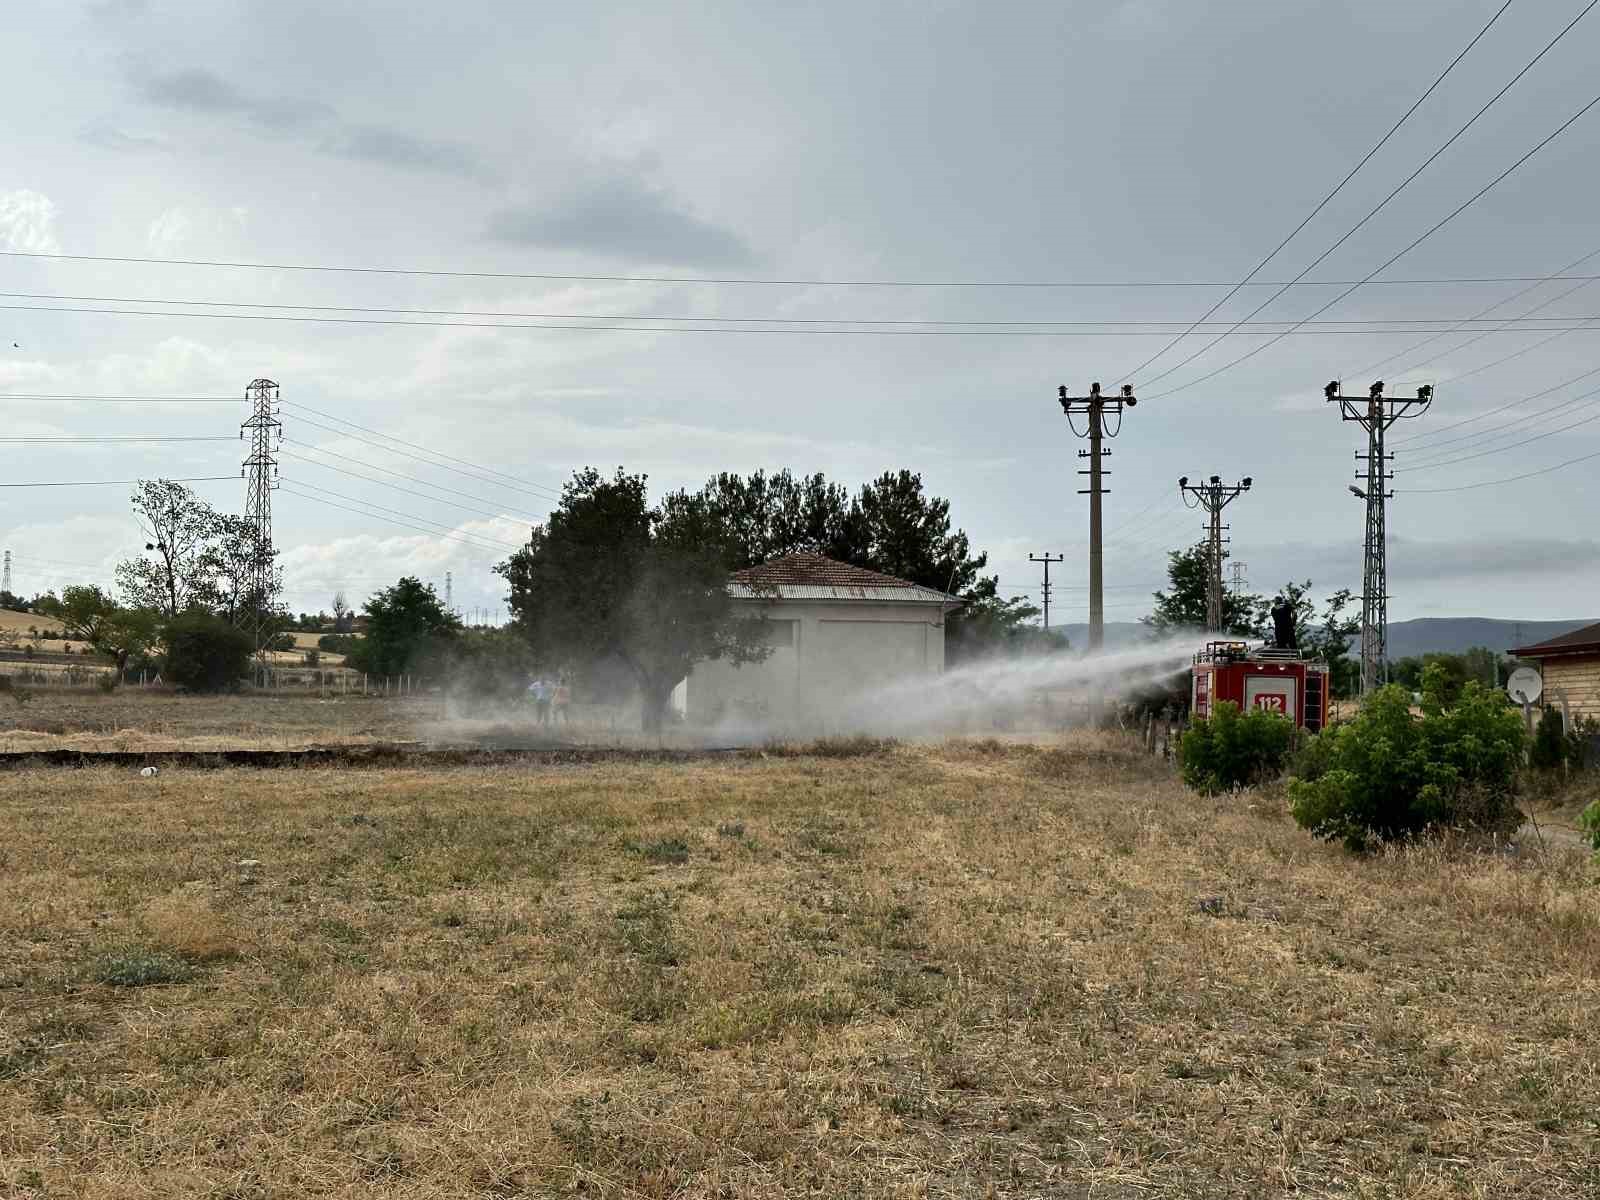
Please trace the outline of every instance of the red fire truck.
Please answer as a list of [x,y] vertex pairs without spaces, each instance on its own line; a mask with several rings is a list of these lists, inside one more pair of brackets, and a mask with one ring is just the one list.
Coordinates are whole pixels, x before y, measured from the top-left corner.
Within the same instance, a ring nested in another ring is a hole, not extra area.
[[1252,646],[1242,641],[1215,641],[1195,655],[1192,676],[1192,712],[1195,717],[1208,717],[1218,701],[1232,701],[1245,710],[1262,709],[1278,713],[1311,732],[1318,732],[1323,727],[1329,694],[1327,669],[1321,662],[1303,658],[1297,651]]

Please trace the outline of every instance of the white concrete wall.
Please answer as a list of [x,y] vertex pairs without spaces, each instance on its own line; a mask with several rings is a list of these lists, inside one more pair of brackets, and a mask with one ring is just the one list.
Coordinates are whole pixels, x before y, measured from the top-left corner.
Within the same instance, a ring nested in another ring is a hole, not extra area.
[[900,679],[941,674],[944,667],[944,628],[939,604],[880,603],[857,601],[782,601],[775,603],[749,602],[771,621],[793,621],[793,645],[779,646],[765,662],[734,667],[720,660],[697,664],[687,682],[687,717],[692,724],[709,725],[721,721],[763,723],[781,731],[830,732],[850,698]]

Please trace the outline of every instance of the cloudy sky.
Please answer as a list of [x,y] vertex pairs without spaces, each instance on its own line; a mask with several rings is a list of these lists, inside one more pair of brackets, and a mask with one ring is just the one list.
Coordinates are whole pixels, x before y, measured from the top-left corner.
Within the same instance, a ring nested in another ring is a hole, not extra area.
[[[1432,411],[1396,428],[1390,616],[1600,617],[1600,457],[1506,484],[1600,448],[1600,323],[1600,287],[1547,277],[1600,273],[1595,202],[1597,107],[1375,278],[1281,341],[1267,335],[1311,315],[1439,222],[1595,97],[1600,12],[1582,21],[1458,140],[1304,278],[1230,335],[1213,340],[1278,290],[1252,285],[1226,302],[1207,327],[1141,367],[1255,267],[1368,151],[1492,15],[1502,0],[943,2],[596,4],[108,1],[25,6],[9,14],[0,53],[0,251],[0,366],[4,437],[221,437],[140,445],[0,441],[0,483],[220,476],[193,486],[219,505],[239,508],[242,402],[133,404],[29,396],[240,397],[252,377],[280,382],[286,440],[274,521],[295,609],[324,607],[339,586],[358,597],[406,572],[454,585],[468,612],[502,603],[490,571],[574,467],[626,465],[665,490],[718,471],[789,467],[855,483],[888,468],[912,467],[943,496],[1012,592],[1038,586],[1029,552],[1062,552],[1060,617],[1082,619],[1086,520],[1075,440],[1053,395],[1132,380],[1141,398],[1114,444],[1108,506],[1108,618],[1142,614],[1167,550],[1199,535],[1174,486],[1178,476],[1253,476],[1256,489],[1228,509],[1234,555],[1263,590],[1291,576],[1359,589],[1363,508],[1347,491],[1361,434],[1322,402],[1323,382],[1439,385]],[[1357,224],[1556,36],[1583,4],[1517,0],[1391,140],[1256,278],[1291,280]],[[138,543],[123,486],[0,490],[0,546],[12,550],[17,591],[99,578]],[[436,271],[388,273],[87,261],[92,257]],[[1046,284],[1052,286],[848,286],[843,283]]]

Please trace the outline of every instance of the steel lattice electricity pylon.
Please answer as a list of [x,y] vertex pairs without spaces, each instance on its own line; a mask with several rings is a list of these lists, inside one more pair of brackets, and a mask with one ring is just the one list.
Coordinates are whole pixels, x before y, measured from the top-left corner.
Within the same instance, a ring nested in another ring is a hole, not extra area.
[[1207,542],[1207,631],[1217,633],[1223,632],[1224,614],[1222,571],[1224,527],[1221,522],[1221,511],[1241,494],[1252,489],[1252,478],[1244,477],[1239,484],[1224,485],[1218,475],[1212,475],[1207,483],[1191,485],[1187,476],[1179,478],[1178,485],[1186,503],[1191,495],[1199,506],[1208,511]]
[[9,593],[12,585],[11,556],[11,550],[5,550],[4,557],[3,574],[0,574],[0,591]]
[[274,555],[272,547],[272,493],[277,487],[278,467],[275,456],[281,436],[281,425],[278,408],[279,386],[269,379],[257,378],[246,387],[246,400],[251,404],[251,415],[241,427],[241,439],[249,433],[250,453],[242,465],[241,475],[246,479],[245,518],[252,528],[255,541],[248,585],[244,590],[244,600],[236,611],[236,622],[253,634],[257,651],[263,649],[269,633],[268,622],[274,591]]
[[1383,381],[1373,382],[1365,400],[1343,396],[1339,381],[1330,381],[1324,389],[1326,401],[1339,403],[1342,419],[1359,423],[1368,433],[1368,452],[1355,457],[1367,465],[1355,477],[1365,482],[1364,489],[1351,484],[1350,491],[1365,501],[1366,511],[1363,576],[1361,692],[1364,697],[1387,681],[1387,613],[1386,500],[1394,495],[1387,486],[1394,473],[1386,469],[1395,456],[1384,449],[1386,429],[1397,420],[1419,417],[1430,406],[1434,388],[1420,386],[1415,397],[1385,397]]

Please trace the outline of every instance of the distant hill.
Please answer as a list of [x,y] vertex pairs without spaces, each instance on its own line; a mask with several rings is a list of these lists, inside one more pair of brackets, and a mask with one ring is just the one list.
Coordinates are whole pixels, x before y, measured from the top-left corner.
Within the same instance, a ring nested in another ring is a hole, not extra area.
[[1505,651],[1517,645],[1530,645],[1594,623],[1596,619],[1561,621],[1521,621],[1485,618],[1460,617],[1456,618],[1418,618],[1389,624],[1388,649],[1390,660],[1432,653],[1458,653],[1476,646]]

